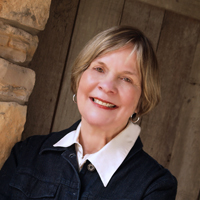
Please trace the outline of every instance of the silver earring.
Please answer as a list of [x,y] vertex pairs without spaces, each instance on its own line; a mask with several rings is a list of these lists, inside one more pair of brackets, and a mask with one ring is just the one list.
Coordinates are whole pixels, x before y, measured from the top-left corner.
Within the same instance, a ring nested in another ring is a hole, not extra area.
[[140,119],[140,117],[137,117],[137,119],[135,119],[136,117],[136,113],[134,113],[131,117],[132,124],[133,122],[134,124],[138,122]]
[[73,102],[76,103],[77,103],[76,99],[75,101],[76,95],[75,93],[73,96]]

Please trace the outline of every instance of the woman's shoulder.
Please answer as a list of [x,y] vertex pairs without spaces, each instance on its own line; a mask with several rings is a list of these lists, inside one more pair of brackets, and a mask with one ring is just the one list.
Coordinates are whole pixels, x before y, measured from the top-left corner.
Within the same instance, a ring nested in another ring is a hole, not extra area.
[[149,185],[145,193],[146,196],[151,195],[155,198],[152,199],[157,199],[157,195],[163,195],[163,199],[175,199],[176,194],[177,190],[177,180],[175,176],[165,167],[163,166],[158,162],[151,156],[149,154],[142,150],[141,155],[141,170],[143,170],[143,180],[148,180]]
[[66,129],[60,131],[54,132],[52,132],[46,135],[34,135],[29,137],[23,141],[20,141],[17,145],[21,146],[26,146],[39,147],[45,145],[43,144],[48,145],[46,144],[51,145],[52,143],[52,145],[58,141],[67,134],[72,131],[75,130],[80,122],[80,120],[76,122],[72,125],[72,126]]
[[158,161],[146,152],[143,149],[143,145],[140,138],[139,136],[135,144],[129,153],[129,154],[126,159],[126,165],[131,166],[130,168],[132,169],[134,168],[135,170],[133,171],[137,171],[137,175],[140,176],[140,180],[142,178],[146,179],[148,178],[152,180],[158,179],[162,179],[163,181],[167,180],[176,184],[176,179],[167,168],[163,167]]

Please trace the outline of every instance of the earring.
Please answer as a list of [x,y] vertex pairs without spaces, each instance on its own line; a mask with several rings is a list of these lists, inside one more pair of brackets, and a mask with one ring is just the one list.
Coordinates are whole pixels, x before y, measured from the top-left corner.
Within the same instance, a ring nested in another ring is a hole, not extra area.
[[75,93],[73,96],[73,102],[76,103],[77,103],[76,99],[75,101],[76,95]]
[[131,120],[133,124],[137,123],[140,119],[140,117],[137,117],[137,119],[135,119],[137,114],[135,113],[131,116]]

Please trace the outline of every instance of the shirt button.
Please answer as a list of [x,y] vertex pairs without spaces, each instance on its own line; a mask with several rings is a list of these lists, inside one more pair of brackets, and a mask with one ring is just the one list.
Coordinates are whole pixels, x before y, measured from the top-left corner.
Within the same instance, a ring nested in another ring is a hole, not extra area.
[[76,154],[72,153],[70,154],[69,155],[70,159],[71,158],[75,156],[75,155]]
[[95,169],[94,165],[90,163],[89,165],[88,163],[87,169],[90,171],[94,171]]

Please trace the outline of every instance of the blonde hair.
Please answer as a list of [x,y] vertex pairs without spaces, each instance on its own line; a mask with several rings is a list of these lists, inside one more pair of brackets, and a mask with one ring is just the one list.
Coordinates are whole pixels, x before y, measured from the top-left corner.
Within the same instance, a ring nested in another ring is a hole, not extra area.
[[142,32],[135,28],[128,26],[116,26],[111,28],[100,33],[90,40],[82,50],[77,57],[72,68],[71,81],[71,89],[73,93],[77,93],[79,83],[82,73],[89,67],[93,60],[99,56],[118,49],[125,46],[125,45],[132,44],[137,55],[137,64],[138,64],[141,77],[141,86],[142,90],[141,97],[138,104],[138,111],[137,116],[141,116],[149,112],[153,108],[157,105],[160,100],[160,85],[158,67],[157,59],[150,41],[146,38]]

